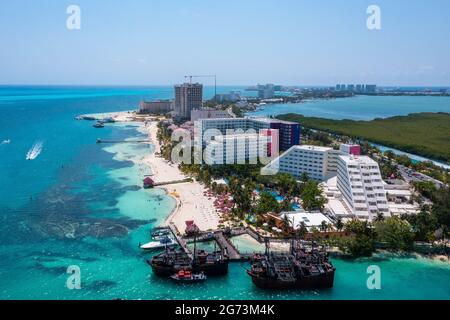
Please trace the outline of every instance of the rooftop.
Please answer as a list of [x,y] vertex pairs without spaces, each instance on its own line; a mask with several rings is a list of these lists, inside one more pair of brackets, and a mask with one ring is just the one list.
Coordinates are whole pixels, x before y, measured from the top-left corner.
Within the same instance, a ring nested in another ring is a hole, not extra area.
[[268,123],[276,123],[293,124],[297,124],[296,122],[292,122],[281,120],[269,118],[257,117],[244,117],[242,118],[215,118],[201,119],[201,121],[247,121],[251,120],[252,121],[256,121]]
[[316,212],[308,212],[296,211],[294,212],[285,212],[281,213],[281,217],[282,219],[285,215],[288,217],[292,224],[294,228],[295,229],[299,228],[300,223],[303,221],[308,228],[315,226],[316,227],[320,226],[323,221],[327,223],[331,223],[330,219],[326,217],[326,216],[319,212],[315,213]]
[[340,155],[339,158],[341,159],[349,165],[358,165],[362,164],[365,165],[369,165],[378,166],[377,162],[367,156],[344,155]]
[[293,147],[293,148],[301,150],[316,151],[324,152],[328,151],[333,150],[333,148],[320,146],[304,145],[297,145]]

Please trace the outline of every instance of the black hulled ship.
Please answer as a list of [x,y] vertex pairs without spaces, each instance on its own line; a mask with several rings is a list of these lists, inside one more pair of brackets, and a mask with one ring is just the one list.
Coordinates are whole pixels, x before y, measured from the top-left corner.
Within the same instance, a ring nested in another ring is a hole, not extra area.
[[328,255],[326,251],[313,248],[309,250],[299,246],[295,247],[292,245],[289,253],[279,253],[269,252],[266,245],[266,253],[262,255],[257,254],[253,256],[251,270],[247,271],[255,285],[261,288],[268,289],[314,289],[329,288],[333,287],[335,269],[329,260]]
[[203,272],[207,275],[213,276],[216,275],[223,275],[227,274],[228,270],[228,265],[229,259],[220,251],[216,251],[209,253],[203,250],[199,250],[198,252],[194,253],[194,257],[193,261],[192,266],[194,272]]
[[207,252],[203,250],[196,250],[196,243],[194,239],[194,250],[192,256],[182,250],[178,250],[166,247],[165,251],[155,256],[149,261],[146,262],[151,266],[153,271],[156,275],[165,277],[170,276],[181,270],[190,270],[195,273],[203,272],[204,274],[209,276],[224,275],[228,273],[228,266],[229,258],[221,251]]
[[168,277],[181,270],[185,270],[192,269],[192,260],[187,253],[182,250],[177,250],[173,248],[166,247],[164,252],[153,256],[151,260],[147,260],[147,262],[151,267],[154,274],[161,277]]

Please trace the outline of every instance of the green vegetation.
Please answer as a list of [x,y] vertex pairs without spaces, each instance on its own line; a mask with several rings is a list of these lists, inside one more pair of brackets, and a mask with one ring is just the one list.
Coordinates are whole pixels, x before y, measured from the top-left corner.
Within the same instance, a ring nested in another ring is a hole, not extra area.
[[415,240],[420,241],[432,241],[438,238],[446,237],[450,237],[450,189],[448,186],[444,186],[437,188],[432,184],[425,182],[416,182],[414,185],[415,189],[424,197],[432,201],[432,206],[426,205],[422,206],[422,212],[415,216],[406,216],[402,218],[406,219],[412,225],[415,236]]
[[355,219],[346,223],[344,227],[346,231],[351,233],[352,237],[341,239],[338,241],[340,249],[354,257],[371,256],[376,249],[376,243],[380,244],[387,249],[392,250],[410,250],[412,247],[414,238],[414,234],[411,226],[409,222],[398,217],[391,217],[384,219],[378,219],[372,224],[366,221],[362,221]]
[[[249,215],[254,216],[256,225],[260,226],[264,220],[263,215],[267,213],[279,213],[283,211],[291,211],[294,198],[299,197],[302,201],[303,207],[309,210],[322,210],[326,201],[318,184],[304,176],[301,182],[297,182],[291,175],[282,173],[271,176],[260,175],[260,171],[261,165],[216,165],[180,164],[179,167],[182,172],[197,179],[212,189],[215,193],[220,194],[229,193],[233,199],[233,206],[231,210],[232,216],[241,219]],[[222,178],[228,179],[228,185],[218,185],[212,180]],[[290,221],[286,220],[283,228],[287,233],[291,231],[292,226]],[[282,201],[278,201],[270,191],[276,191],[285,199]],[[259,197],[255,192],[256,189],[260,190]],[[330,230],[330,226],[326,225],[326,230]],[[301,228],[300,233],[304,233],[304,228]]]
[[389,249],[394,250],[408,250],[412,248],[414,235],[410,224],[406,220],[402,220],[401,218],[395,216],[379,221],[375,221],[374,226],[375,238],[380,242],[384,243]]
[[276,117],[285,120],[294,121],[300,123],[303,127],[310,128],[342,135],[346,135],[356,139],[361,139],[370,141],[434,159],[450,162],[450,113],[417,113],[406,116],[399,116],[383,119],[376,119],[369,121],[339,120],[335,120],[311,117],[306,117],[296,114],[287,114]]
[[244,115],[243,111],[235,105],[232,105],[232,111],[236,116],[237,117],[243,117]]
[[344,227],[346,232],[350,232],[353,236],[349,238],[344,238],[339,241],[339,248],[344,252],[349,253],[352,257],[371,256],[375,249],[373,231],[369,224],[365,221],[355,219],[346,223]]
[[427,183],[419,182],[416,187],[418,191],[430,197],[432,205],[423,205],[420,213],[416,215],[405,215],[401,217],[392,216],[394,217],[385,218],[381,215],[377,215],[376,219],[371,223],[355,219],[348,222],[344,225],[339,220],[336,224],[337,229],[343,228],[352,234],[350,238],[335,239],[335,242],[343,252],[347,253],[354,257],[369,256],[375,251],[377,245],[390,250],[399,251],[397,250],[407,251],[412,249],[414,241],[431,242],[436,240],[448,238],[450,229],[450,189],[447,187],[436,188]]

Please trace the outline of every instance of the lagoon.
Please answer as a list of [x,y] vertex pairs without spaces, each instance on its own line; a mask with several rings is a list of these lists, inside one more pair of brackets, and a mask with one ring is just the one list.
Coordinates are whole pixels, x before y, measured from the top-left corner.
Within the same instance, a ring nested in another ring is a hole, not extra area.
[[426,112],[450,112],[450,97],[416,96],[418,97],[402,96],[356,96],[351,98],[343,98],[324,100],[310,100],[300,103],[274,104],[265,105],[262,109],[247,113],[251,116],[274,116],[282,114],[293,113],[301,114],[305,116],[326,118],[338,120],[346,119],[357,120],[371,120],[377,118],[384,118],[401,115],[407,115],[411,113]]

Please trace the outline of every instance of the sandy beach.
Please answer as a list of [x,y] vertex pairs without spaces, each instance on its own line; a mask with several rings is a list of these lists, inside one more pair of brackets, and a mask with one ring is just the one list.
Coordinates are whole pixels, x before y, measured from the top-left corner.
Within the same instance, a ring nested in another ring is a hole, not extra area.
[[[197,181],[162,186],[158,187],[165,189],[169,195],[175,198],[177,203],[176,207],[166,220],[166,224],[174,224],[181,233],[184,233],[185,227],[185,221],[193,219],[201,231],[206,231],[216,229],[219,224],[219,216],[214,205],[215,197],[209,197],[204,195],[206,188]],[[160,151],[160,146],[156,138],[157,132],[157,121],[152,121],[143,124],[138,131],[148,134],[150,140],[155,147],[155,151],[143,159],[143,163],[151,168],[152,174],[151,178],[156,182],[179,180],[188,178],[180,172],[177,165],[171,163],[158,155]]]
[[[217,229],[220,219],[213,202],[216,198],[203,195],[207,189],[197,181],[189,182],[160,186],[157,187],[163,189],[176,200],[176,206],[165,221],[165,225],[174,224],[180,233],[184,233],[186,225],[184,221],[193,220],[201,231],[205,231]],[[150,143],[154,145],[154,152],[142,158],[138,158],[132,159],[136,164],[149,167],[151,172],[151,177],[156,183],[161,182],[174,181],[189,178],[181,173],[177,165],[170,162],[159,156],[161,146],[158,142],[157,137],[157,125],[158,121],[155,117],[151,117],[144,115],[139,115],[132,111],[119,112],[85,115],[94,117],[97,119],[113,118],[116,122],[136,122],[140,124],[138,131],[149,136]]]

